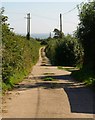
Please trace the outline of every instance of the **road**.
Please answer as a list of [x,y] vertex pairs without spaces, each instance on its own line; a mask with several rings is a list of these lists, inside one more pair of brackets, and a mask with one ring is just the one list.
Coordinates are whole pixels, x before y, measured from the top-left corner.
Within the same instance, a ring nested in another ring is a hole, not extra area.
[[[35,66],[33,68],[30,74],[22,82],[17,85],[13,91],[10,91],[4,96],[3,101],[3,118],[93,118],[94,116],[94,94],[90,89],[85,87],[83,83],[80,83],[72,79],[70,75],[70,72],[63,70],[58,69],[57,66],[51,66],[48,59],[46,57],[44,52],[44,48],[42,48],[39,53],[40,54],[39,59],[39,60]],[[48,81],[48,79],[51,79],[51,81]]]

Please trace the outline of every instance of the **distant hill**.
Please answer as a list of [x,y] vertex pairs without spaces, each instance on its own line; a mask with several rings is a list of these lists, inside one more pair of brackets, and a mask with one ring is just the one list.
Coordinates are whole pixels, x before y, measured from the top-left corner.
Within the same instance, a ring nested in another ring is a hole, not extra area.
[[[31,36],[33,38],[45,39],[49,37],[50,35],[50,33],[32,33]],[[24,32],[23,34],[19,34],[25,36],[27,35],[25,34]],[[51,38],[52,37],[55,35],[51,34]]]

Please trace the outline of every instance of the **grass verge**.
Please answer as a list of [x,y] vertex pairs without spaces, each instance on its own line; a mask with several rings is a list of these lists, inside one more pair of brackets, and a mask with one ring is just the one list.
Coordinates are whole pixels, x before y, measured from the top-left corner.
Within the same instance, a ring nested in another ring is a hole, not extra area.
[[86,70],[80,69],[82,70],[75,71],[74,70],[71,74],[72,77],[81,82],[84,82],[86,86],[93,88],[95,91],[95,77],[94,73],[88,70]]
[[44,81],[54,81],[56,80],[51,77],[47,77],[42,80]]
[[[3,39],[3,48],[4,46],[3,55],[2,72],[2,83],[3,81],[2,86],[3,92],[7,91],[8,90],[12,90],[14,88],[15,84],[19,83],[20,82],[24,79],[24,77],[28,75],[31,70],[33,65],[35,65],[39,58],[39,53],[40,43],[33,39],[32,38],[28,41],[25,37],[17,35],[12,36],[9,34],[6,40],[6,35]],[[9,39],[10,38],[12,39]]]
[[70,67],[58,66],[58,69],[60,69],[63,70],[61,69],[71,72],[78,70],[78,68],[74,67]]

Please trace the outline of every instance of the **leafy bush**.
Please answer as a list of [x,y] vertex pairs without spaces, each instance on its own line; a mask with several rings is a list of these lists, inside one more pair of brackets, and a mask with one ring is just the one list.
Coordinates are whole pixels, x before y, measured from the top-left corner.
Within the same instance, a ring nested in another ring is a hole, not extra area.
[[55,65],[63,66],[61,65],[68,66],[75,66],[81,63],[82,65],[83,54],[83,50],[81,45],[78,40],[73,37],[69,35],[66,36],[62,39],[50,39],[47,46],[45,51],[46,51],[47,58],[48,56],[49,58],[50,59],[52,64]]
[[77,80],[81,82],[84,82],[87,86],[91,86],[94,87],[95,90],[95,75],[93,71],[89,71],[89,69],[81,69],[77,71],[74,71],[71,73],[72,77],[73,77]]
[[[16,35],[10,31],[6,25],[6,24],[2,26],[3,33],[2,36],[2,51],[3,55],[2,68],[2,74],[3,82],[8,86],[10,85],[11,87],[15,85],[13,84],[20,82],[23,78],[24,76],[28,74],[31,69],[32,65],[36,63],[38,59],[39,55],[39,49],[40,45],[39,42],[38,42],[33,39],[28,40],[24,37],[19,35]],[[5,86],[4,84],[3,86]]]
[[95,74],[95,1],[93,0],[92,2],[84,3],[82,3],[79,7],[79,18],[80,22],[77,28],[76,35],[81,42],[83,46],[84,50],[84,54],[83,67],[84,68],[91,70],[93,70]]
[[80,41],[81,42],[84,49],[84,56],[82,69],[79,70],[81,71],[76,71],[72,73],[72,76],[78,80],[83,81],[88,85],[91,86],[93,86],[94,90],[95,88],[95,1],[93,0],[92,2],[84,3],[83,2],[80,6],[79,4],[79,18],[80,22],[77,28],[76,34],[75,34],[76,36]]
[[46,81],[53,81],[55,80],[51,77],[47,77],[42,80]]
[[[3,54],[2,59],[2,82],[3,82],[2,84],[3,90],[9,90],[7,89],[11,90],[14,85],[15,84],[23,80],[24,76],[28,74],[31,69],[32,65],[36,63],[38,59],[39,55],[39,51],[40,43],[33,39],[27,40],[26,37],[25,37],[18,35],[17,35],[10,30],[9,25],[9,24],[5,22],[8,20],[8,17],[4,15],[3,16],[4,10],[3,6],[1,9],[1,19],[0,23],[2,27],[2,49],[1,49]],[[1,50],[0,52],[0,57],[1,55]],[[0,77],[1,79],[1,75]],[[0,85],[1,87],[1,83]]]

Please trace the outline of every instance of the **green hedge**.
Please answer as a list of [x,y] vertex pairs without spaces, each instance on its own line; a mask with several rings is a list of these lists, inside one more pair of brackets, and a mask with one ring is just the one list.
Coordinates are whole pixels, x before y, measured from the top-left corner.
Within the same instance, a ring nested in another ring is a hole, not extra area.
[[69,35],[66,36],[62,39],[50,39],[47,46],[45,51],[46,51],[47,58],[48,56],[49,58],[50,59],[52,64],[54,65],[65,66],[73,66],[80,65],[82,64],[83,56],[83,49],[81,45],[78,40],[73,37]]
[[33,39],[28,40],[24,37],[19,35],[15,35],[15,34],[11,32],[7,29],[3,27],[3,29],[2,48],[3,57],[2,64],[2,69],[3,89],[11,89],[14,85],[15,84],[21,81],[24,77],[25,76],[28,74],[31,69],[32,65],[33,65],[37,62],[39,55],[39,53],[40,43]]

